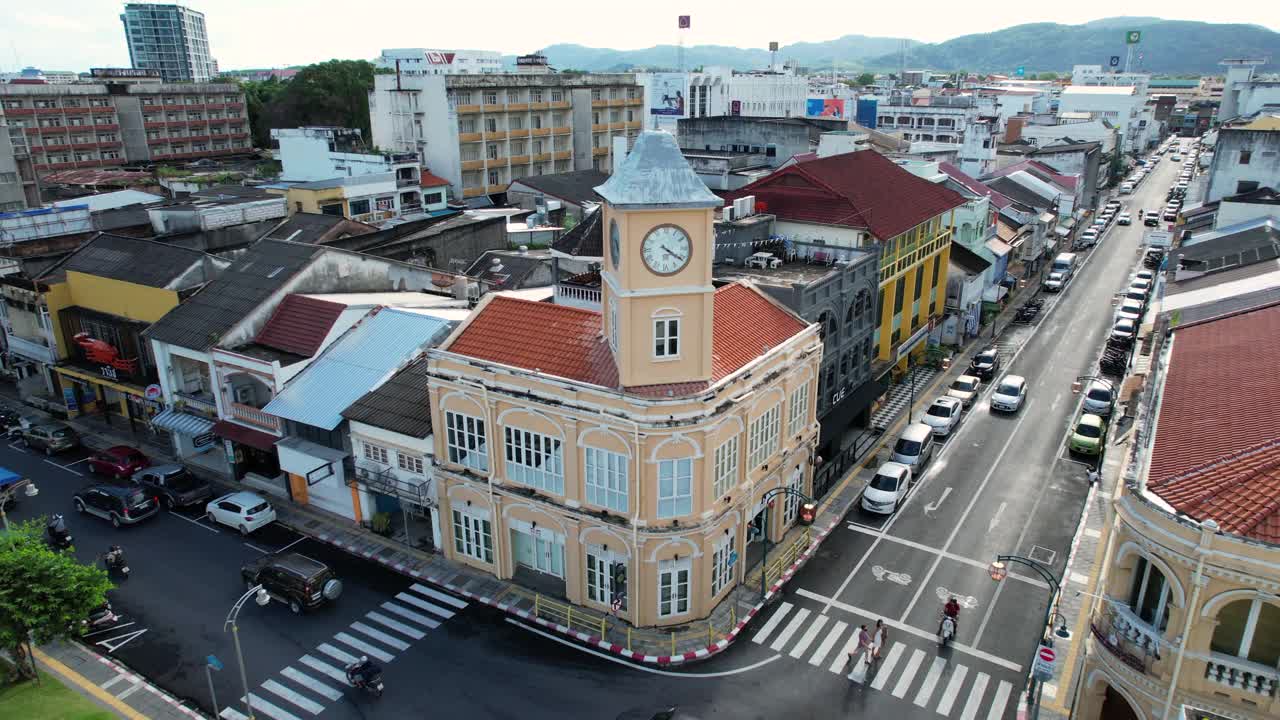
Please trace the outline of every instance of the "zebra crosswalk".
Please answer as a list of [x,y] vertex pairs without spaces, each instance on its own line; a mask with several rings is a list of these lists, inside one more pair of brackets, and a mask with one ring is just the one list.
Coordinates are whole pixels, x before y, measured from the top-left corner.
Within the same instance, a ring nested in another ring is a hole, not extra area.
[[752,642],[837,675],[847,675],[851,681],[909,702],[920,708],[931,708],[940,716],[962,720],[1000,720],[1015,716],[1016,704],[1010,702],[1015,696],[1013,683],[976,667],[938,655],[935,647],[916,647],[908,642],[889,640],[876,666],[869,667],[859,659],[857,666],[850,666],[850,654],[856,654],[859,626],[835,619],[789,602],[781,602],[751,638]]
[[[362,621],[353,622],[345,631],[335,633],[331,642],[320,643],[313,652],[300,656],[296,666],[285,667],[274,677],[267,679],[246,697],[255,715],[272,720],[299,720],[318,715],[326,709],[327,704],[341,700],[348,685],[344,666],[357,661],[362,654],[383,662],[392,662],[398,653],[408,650],[412,642],[425,638],[428,631],[435,629],[467,606],[467,602],[419,584],[414,584],[407,590],[396,595],[395,601],[383,602],[378,609],[366,613]],[[248,720],[248,716],[238,708],[227,706],[218,715],[224,720]],[[243,708],[246,698],[242,697],[240,703]]]

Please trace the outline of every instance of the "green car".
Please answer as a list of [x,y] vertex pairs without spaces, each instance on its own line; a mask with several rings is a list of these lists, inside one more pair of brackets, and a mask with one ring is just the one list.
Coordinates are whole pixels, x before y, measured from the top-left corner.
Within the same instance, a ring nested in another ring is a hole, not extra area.
[[1098,415],[1085,413],[1081,415],[1071,435],[1069,446],[1072,452],[1088,455],[1098,455],[1101,451],[1106,433],[1106,421]]

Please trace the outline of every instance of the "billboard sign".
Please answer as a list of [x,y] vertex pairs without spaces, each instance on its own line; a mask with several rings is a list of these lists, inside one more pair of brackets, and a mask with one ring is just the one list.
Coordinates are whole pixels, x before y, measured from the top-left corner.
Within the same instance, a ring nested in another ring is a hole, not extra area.
[[1015,75],[1020,78],[1025,76],[1025,66],[1017,66],[1015,71]]
[[808,98],[806,105],[806,115],[810,117],[827,117],[839,119],[845,119],[845,102],[843,99],[831,98]]
[[678,29],[689,29],[691,24],[691,16],[687,15],[679,15],[678,18]]
[[1126,33],[1126,44],[1138,44],[1141,40],[1141,31],[1135,30],[1131,30]]
[[775,41],[771,41],[768,46],[769,52],[777,52],[779,48],[779,43]]
[[1114,56],[1110,56],[1110,61],[1109,63],[1111,67],[1117,67],[1120,62],[1120,56],[1116,56],[1112,55]]
[[653,73],[652,78],[652,83],[650,87],[649,114],[679,117],[685,117],[685,101],[686,75],[682,73]]

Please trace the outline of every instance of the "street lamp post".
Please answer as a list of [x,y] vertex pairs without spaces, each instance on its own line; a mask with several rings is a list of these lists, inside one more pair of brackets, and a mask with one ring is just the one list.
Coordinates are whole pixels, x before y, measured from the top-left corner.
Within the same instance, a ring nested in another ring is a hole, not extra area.
[[232,633],[240,675],[245,694],[244,701],[249,720],[256,720],[256,715],[250,701],[244,660],[238,634],[238,615],[245,604],[251,597],[260,606],[266,606],[270,601],[270,597],[263,586],[259,584],[246,591],[231,608],[224,622],[224,632],[228,631]]
[[768,532],[768,526],[769,512],[773,498],[779,495],[792,495],[798,498],[802,503],[800,510],[800,519],[805,524],[811,524],[816,514],[816,504],[813,499],[796,490],[786,486],[782,486],[768,491],[762,498],[763,506],[764,504],[762,530],[763,553],[762,558],[761,601],[763,602],[767,594],[768,587],[767,574],[767,555],[769,543]]
[[[29,479],[23,478],[0,489],[0,520],[2,522],[5,535],[9,537],[9,528],[5,506],[14,499],[16,493],[21,489],[26,497],[34,497],[38,495],[39,490]],[[12,537],[10,541],[12,544]]]
[[[999,555],[989,566],[989,574],[994,581],[1001,582],[1008,574],[1007,562],[1019,563],[1032,569],[1050,586],[1050,594],[1043,624],[1041,628],[1041,642],[1051,647],[1053,643],[1052,634],[1048,632],[1055,614],[1054,603],[1060,590],[1060,584],[1049,567],[1033,559],[1014,555]],[[1042,686],[1033,675],[1028,683],[1027,692],[1027,701],[1032,710],[1031,719],[1037,720],[1039,711],[1039,698],[1038,691],[1042,691]],[[1056,634],[1061,638],[1065,632],[1065,619]]]

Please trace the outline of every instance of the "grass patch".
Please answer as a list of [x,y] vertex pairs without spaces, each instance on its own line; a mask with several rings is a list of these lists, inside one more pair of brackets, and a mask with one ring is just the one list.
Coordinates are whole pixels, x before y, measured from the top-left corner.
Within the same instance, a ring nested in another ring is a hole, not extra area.
[[59,679],[44,672],[40,672],[40,684],[30,681],[15,684],[8,681],[12,676],[12,665],[0,660],[0,718],[21,718],[25,720],[113,720],[116,716],[62,683]]

